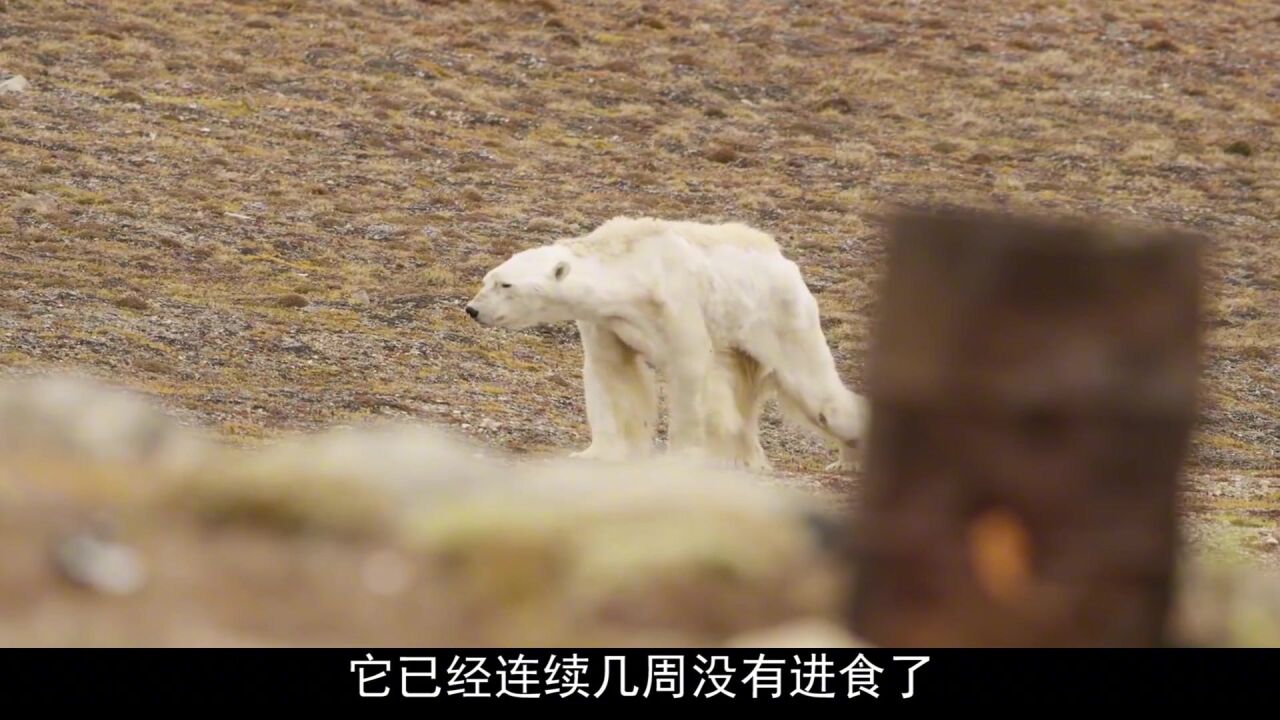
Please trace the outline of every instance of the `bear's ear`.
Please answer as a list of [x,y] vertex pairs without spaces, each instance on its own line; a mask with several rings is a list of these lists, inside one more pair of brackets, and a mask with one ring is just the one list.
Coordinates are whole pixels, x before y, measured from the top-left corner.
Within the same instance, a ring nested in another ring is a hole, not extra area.
[[562,281],[569,273],[570,269],[570,265],[568,261],[560,261],[555,267],[553,271],[553,276],[556,281]]

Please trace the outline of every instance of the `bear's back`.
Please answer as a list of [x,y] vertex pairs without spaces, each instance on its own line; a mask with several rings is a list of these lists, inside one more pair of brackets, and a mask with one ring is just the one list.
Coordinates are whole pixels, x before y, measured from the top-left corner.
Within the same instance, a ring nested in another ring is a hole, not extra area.
[[774,253],[781,250],[771,235],[741,223],[704,223],[689,221],[674,221],[645,217],[641,218],[615,217],[586,235],[561,240],[556,243],[569,248],[578,254],[599,257],[627,255],[642,240],[670,233],[678,235],[693,245],[704,248],[726,245]]

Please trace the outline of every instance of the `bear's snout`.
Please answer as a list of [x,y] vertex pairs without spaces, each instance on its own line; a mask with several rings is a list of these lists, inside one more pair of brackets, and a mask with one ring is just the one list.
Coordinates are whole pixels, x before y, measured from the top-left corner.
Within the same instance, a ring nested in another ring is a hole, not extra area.
[[465,308],[465,312],[473,319],[478,319],[479,311],[475,307],[471,305],[467,305]]

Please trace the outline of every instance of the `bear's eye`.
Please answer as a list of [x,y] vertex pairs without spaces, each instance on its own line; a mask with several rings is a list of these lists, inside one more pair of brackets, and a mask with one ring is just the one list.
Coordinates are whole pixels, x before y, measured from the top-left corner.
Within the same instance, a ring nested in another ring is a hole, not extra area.
[[503,282],[505,283],[500,283],[500,287],[505,289],[513,287],[511,283],[507,283]]

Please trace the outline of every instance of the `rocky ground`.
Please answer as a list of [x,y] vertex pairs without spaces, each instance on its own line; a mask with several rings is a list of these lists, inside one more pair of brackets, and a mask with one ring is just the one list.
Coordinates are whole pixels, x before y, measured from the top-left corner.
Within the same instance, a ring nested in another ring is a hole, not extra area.
[[[515,250],[587,229],[615,214],[744,220],[772,232],[803,268],[822,307],[830,341],[850,385],[860,388],[884,231],[876,219],[892,204],[932,200],[1151,219],[1196,229],[1212,239],[1204,404],[1188,475],[1188,533],[1202,546],[1273,563],[1280,559],[1280,253],[1277,12],[1264,4],[1144,3],[940,3],[447,1],[71,2],[0,0],[0,362],[7,375],[71,367],[132,387],[233,444],[253,445],[282,435],[387,416],[440,423],[518,454],[562,453],[587,442],[576,335],[570,327],[513,333],[481,330],[460,311],[484,272]],[[831,456],[819,445],[782,427],[771,411],[764,438],[783,484],[841,492],[858,481],[821,473]]]
[[[655,646],[844,647],[869,644],[850,628],[849,611],[859,572],[844,553],[852,526],[846,510],[784,478],[773,488],[751,473],[713,471],[667,458],[622,464],[505,454],[421,422],[380,422],[307,434],[259,448],[237,447],[184,427],[143,397],[82,379],[65,377],[0,381],[0,646],[347,646],[510,647]],[[1184,553],[1178,560],[1165,639],[1178,646],[1274,646],[1280,642],[1280,573]],[[1054,607],[1064,577],[1028,574],[1026,549],[1008,525],[968,544],[979,561],[978,583],[1017,617]]]

